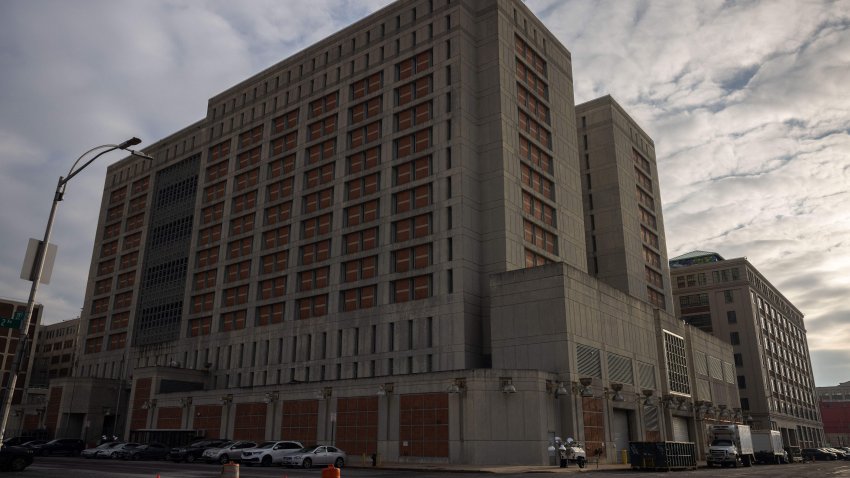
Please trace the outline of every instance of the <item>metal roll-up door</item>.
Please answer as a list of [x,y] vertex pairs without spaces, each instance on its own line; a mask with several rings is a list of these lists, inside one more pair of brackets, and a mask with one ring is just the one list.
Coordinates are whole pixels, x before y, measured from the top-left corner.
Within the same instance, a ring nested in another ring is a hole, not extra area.
[[618,453],[622,450],[627,450],[629,441],[629,416],[627,410],[614,409],[612,417],[612,437]]
[[692,441],[689,435],[688,422],[687,418],[673,416],[672,419],[673,437],[673,441],[680,442],[688,442]]

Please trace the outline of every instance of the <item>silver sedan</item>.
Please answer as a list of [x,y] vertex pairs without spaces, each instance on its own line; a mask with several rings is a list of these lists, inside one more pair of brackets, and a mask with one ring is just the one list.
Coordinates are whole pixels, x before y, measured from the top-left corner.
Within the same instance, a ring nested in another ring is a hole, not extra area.
[[347,456],[345,452],[333,446],[315,445],[305,447],[292,454],[283,457],[283,466],[290,467],[295,467],[310,468],[315,465],[323,466],[333,464],[336,468],[341,468],[344,466]]

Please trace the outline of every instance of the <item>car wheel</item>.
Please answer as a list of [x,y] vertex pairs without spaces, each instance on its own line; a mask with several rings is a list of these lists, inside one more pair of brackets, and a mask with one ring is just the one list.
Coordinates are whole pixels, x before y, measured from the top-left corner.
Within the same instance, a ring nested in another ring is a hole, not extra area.
[[12,471],[23,471],[28,465],[28,461],[23,457],[16,457],[10,462],[9,466]]
[[271,456],[267,456],[269,455],[263,457],[261,462],[262,466],[267,467],[272,465],[272,460]]
[[224,454],[219,457],[219,463],[223,465],[228,463],[229,461],[229,456],[226,454]]
[[130,454],[130,459],[134,461],[136,461],[140,458],[138,454],[132,454],[131,456]]
[[196,459],[196,457],[194,455],[190,454],[188,454],[185,459],[186,462],[189,463],[193,463]]
[[577,464],[579,467],[580,468],[584,468],[586,465],[586,459],[582,457],[579,457],[577,460]]
[[42,450],[40,454],[40,455],[45,457],[50,456],[51,453],[50,450]]
[[335,467],[340,469],[344,466],[344,462],[343,458],[340,457],[335,460],[334,465]]
[[302,467],[305,469],[307,469],[311,468],[312,464],[312,460],[309,458],[305,458],[302,463]]

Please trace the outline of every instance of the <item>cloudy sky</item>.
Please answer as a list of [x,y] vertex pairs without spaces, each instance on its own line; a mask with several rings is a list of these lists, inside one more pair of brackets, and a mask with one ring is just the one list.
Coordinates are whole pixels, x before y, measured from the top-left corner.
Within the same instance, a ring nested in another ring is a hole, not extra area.
[[[696,249],[717,251],[728,258],[745,256],[805,314],[817,385],[826,386],[850,379],[850,104],[850,3],[822,1],[596,1],[528,0],[527,4],[572,53],[577,104],[608,93],[614,96],[656,141],[670,258]],[[138,136],[149,144],[205,116],[208,98],[387,4],[387,0],[105,1],[3,0],[0,9],[0,296],[26,300],[30,284],[18,278],[28,238],[42,236],[56,181],[90,147]],[[53,233],[60,250],[52,282],[40,289],[39,300],[46,305],[46,323],[76,317],[81,309],[106,165],[117,156],[105,157],[70,182]]]

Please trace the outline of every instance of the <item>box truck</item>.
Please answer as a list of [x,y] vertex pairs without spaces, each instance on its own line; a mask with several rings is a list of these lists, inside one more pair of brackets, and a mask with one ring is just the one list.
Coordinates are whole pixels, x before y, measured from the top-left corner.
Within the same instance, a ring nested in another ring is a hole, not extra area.
[[755,458],[758,462],[771,464],[788,463],[788,458],[783,446],[781,432],[774,430],[752,430],[751,433]]
[[736,467],[740,465],[750,467],[755,460],[750,426],[730,424],[732,425],[709,425],[708,430],[710,446],[707,455],[707,465],[712,466],[718,464],[725,467],[730,466]]

